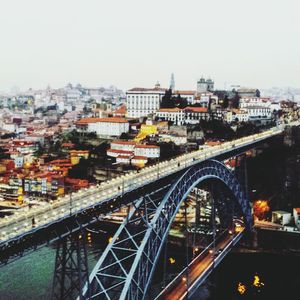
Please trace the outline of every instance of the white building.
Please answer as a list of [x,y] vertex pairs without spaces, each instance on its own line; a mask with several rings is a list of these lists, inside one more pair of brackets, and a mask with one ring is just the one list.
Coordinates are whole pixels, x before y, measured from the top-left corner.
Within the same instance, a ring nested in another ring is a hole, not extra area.
[[200,120],[209,120],[210,116],[207,107],[187,107],[184,109],[185,115],[185,123],[188,124],[198,124]]
[[252,106],[248,107],[244,107],[244,108],[248,113],[249,117],[249,121],[256,121],[258,120],[267,121],[271,120],[272,116],[271,110],[269,107],[255,106]]
[[293,215],[296,227],[299,229],[300,229],[300,208],[294,208],[293,211]]
[[175,90],[173,94],[175,96],[179,96],[180,94],[181,98],[185,98],[187,100],[188,104],[193,104],[195,103],[195,99],[196,91],[182,90]]
[[272,222],[275,223],[282,225],[285,225],[290,223],[291,219],[291,213],[283,211],[273,211],[272,214]]
[[171,121],[176,125],[180,125],[184,124],[185,118],[185,113],[183,109],[177,108],[160,108],[155,114],[155,116],[161,120],[170,121]]
[[166,89],[162,88],[157,83],[154,88],[135,88],[131,89],[126,92],[126,98],[127,118],[134,118],[143,117],[156,112],[160,107],[161,100],[165,93]]
[[248,122],[249,120],[249,115],[247,110],[242,110],[234,109],[232,110],[227,112],[225,116],[228,123],[231,123],[235,121],[242,122]]
[[270,98],[252,97],[248,97],[250,98],[242,98],[239,100],[239,104],[240,108],[244,108],[252,106],[257,106],[270,108],[270,107],[272,103],[270,99]]
[[133,141],[128,141],[116,140],[111,142],[111,149],[120,150],[130,151],[134,151],[134,149],[137,143]]
[[158,146],[153,145],[149,145],[139,144],[141,145],[137,145],[134,150],[134,155],[137,156],[141,156],[149,158],[159,158],[160,156],[160,147]]
[[209,79],[205,80],[202,76],[197,82],[197,93],[199,94],[214,90],[214,84],[213,80]]
[[121,135],[122,133],[126,133],[129,132],[129,122],[124,118],[119,118],[114,117],[110,118],[86,118],[79,120],[76,124],[77,129],[81,132],[95,132],[97,135],[102,136],[106,136],[117,137]]

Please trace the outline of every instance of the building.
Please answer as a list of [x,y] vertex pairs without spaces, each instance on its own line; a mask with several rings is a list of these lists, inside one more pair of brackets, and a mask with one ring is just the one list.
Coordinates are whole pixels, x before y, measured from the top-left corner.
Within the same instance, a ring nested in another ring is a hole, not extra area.
[[252,106],[257,106],[270,108],[270,107],[272,103],[270,98],[253,97],[247,98],[241,98],[239,101],[239,106],[240,108],[244,108]]
[[96,133],[98,136],[113,137],[117,137],[121,135],[123,133],[128,133],[129,131],[129,122],[124,118],[110,117],[112,118],[84,118],[76,122],[76,126],[79,132],[85,133],[92,132]]
[[137,156],[143,156],[149,158],[159,158],[160,156],[160,148],[159,146],[151,145],[139,144],[141,145],[137,145],[134,150],[134,155]]
[[300,231],[300,208],[294,208],[293,211],[293,215],[295,223],[295,225]]
[[240,98],[259,97],[260,95],[260,91],[258,89],[248,88],[239,88],[237,91],[238,95]]
[[210,78],[208,79],[207,80],[202,77],[197,82],[197,94],[205,93],[208,92],[212,92],[214,89],[214,81],[211,79]]
[[189,107],[189,106],[184,109],[185,115],[185,123],[188,124],[198,124],[200,120],[208,120],[210,119],[210,115],[207,107]]
[[159,83],[157,83],[154,88],[135,88],[131,89],[126,92],[126,100],[127,118],[137,118],[147,116],[154,113],[159,110],[161,101],[167,89],[160,87]]
[[174,123],[176,125],[183,125],[185,121],[185,113],[184,109],[176,108],[160,108],[155,114],[156,117],[160,120],[170,121]]
[[273,211],[272,214],[272,222],[278,224],[282,225],[283,226],[290,223],[291,219],[291,213],[283,211]]
[[187,100],[188,104],[193,104],[195,103],[196,91],[190,90],[177,90],[173,91],[173,93],[174,96],[179,96],[180,94],[181,98],[185,98]]
[[239,122],[248,122],[249,120],[249,118],[248,111],[246,110],[233,109],[229,111],[228,110],[225,116],[225,118],[226,122],[231,123],[236,121]]
[[244,107],[244,108],[248,113],[249,117],[249,121],[270,121],[272,117],[271,109],[269,107],[255,106],[251,106],[249,107]]
[[115,150],[130,151],[134,151],[134,149],[137,143],[133,141],[128,141],[116,140],[111,142],[111,149]]

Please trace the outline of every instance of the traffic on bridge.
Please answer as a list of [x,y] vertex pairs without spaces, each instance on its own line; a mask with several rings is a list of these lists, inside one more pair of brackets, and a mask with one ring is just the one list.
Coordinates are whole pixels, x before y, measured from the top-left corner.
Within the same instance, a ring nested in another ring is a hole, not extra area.
[[266,131],[211,147],[195,151],[179,156],[168,161],[161,162],[138,171],[133,171],[95,186],[88,188],[82,189],[75,193],[70,194],[60,198],[52,203],[48,203],[42,206],[28,208],[22,208],[18,210],[12,215],[6,216],[0,220],[0,245],[12,240],[16,240],[20,237],[46,227],[54,223],[57,223],[71,215],[75,215],[95,206],[96,204],[116,198],[145,185],[194,165],[200,162],[252,144],[282,133],[284,128],[275,127]]

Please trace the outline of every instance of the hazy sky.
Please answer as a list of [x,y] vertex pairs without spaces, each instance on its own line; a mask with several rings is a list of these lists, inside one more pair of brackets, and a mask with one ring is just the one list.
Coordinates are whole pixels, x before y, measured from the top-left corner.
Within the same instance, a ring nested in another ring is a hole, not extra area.
[[15,85],[22,89],[33,88],[42,88],[49,84],[53,87],[59,87],[71,82],[75,84],[79,82],[87,86],[116,85],[124,90],[134,86],[152,87],[158,79],[162,86],[168,86],[171,72],[175,72],[176,88],[191,89],[196,87],[196,81],[201,75],[213,77],[218,87],[223,89],[224,83],[258,87],[285,86],[300,87],[300,4],[299,0],[131,0],[0,0],[0,90],[8,90]]

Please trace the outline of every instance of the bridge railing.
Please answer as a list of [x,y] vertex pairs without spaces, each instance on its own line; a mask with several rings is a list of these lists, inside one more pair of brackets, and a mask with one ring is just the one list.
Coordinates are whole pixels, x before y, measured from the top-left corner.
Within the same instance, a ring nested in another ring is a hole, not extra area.
[[[184,267],[181,272],[176,275],[160,293],[156,296],[154,300],[162,299],[163,295],[164,295],[173,288],[174,285],[183,279],[188,273],[189,268],[199,261],[208,254],[209,250],[214,250],[214,246],[216,242],[220,241],[228,231],[224,230],[221,234],[217,235],[219,236],[207,246],[194,258],[189,262],[188,266]],[[187,281],[188,283],[188,277],[187,279],[186,277]]]
[[[0,219],[0,243],[8,241],[16,237],[27,233],[28,232],[58,221],[71,215],[75,215],[93,207],[98,204],[123,195],[131,191],[162,178],[196,164],[202,161],[227,152],[231,149],[238,149],[254,142],[259,141],[282,132],[282,129],[274,127],[267,131],[232,141],[224,143],[220,145],[201,150],[194,151],[190,153],[181,155],[168,161],[158,163],[154,165],[146,167],[139,172],[133,171],[108,181],[102,183],[97,187],[91,187],[59,198],[53,204],[25,209],[20,209],[14,215]],[[33,229],[31,222],[33,217],[35,220],[35,225]]]

